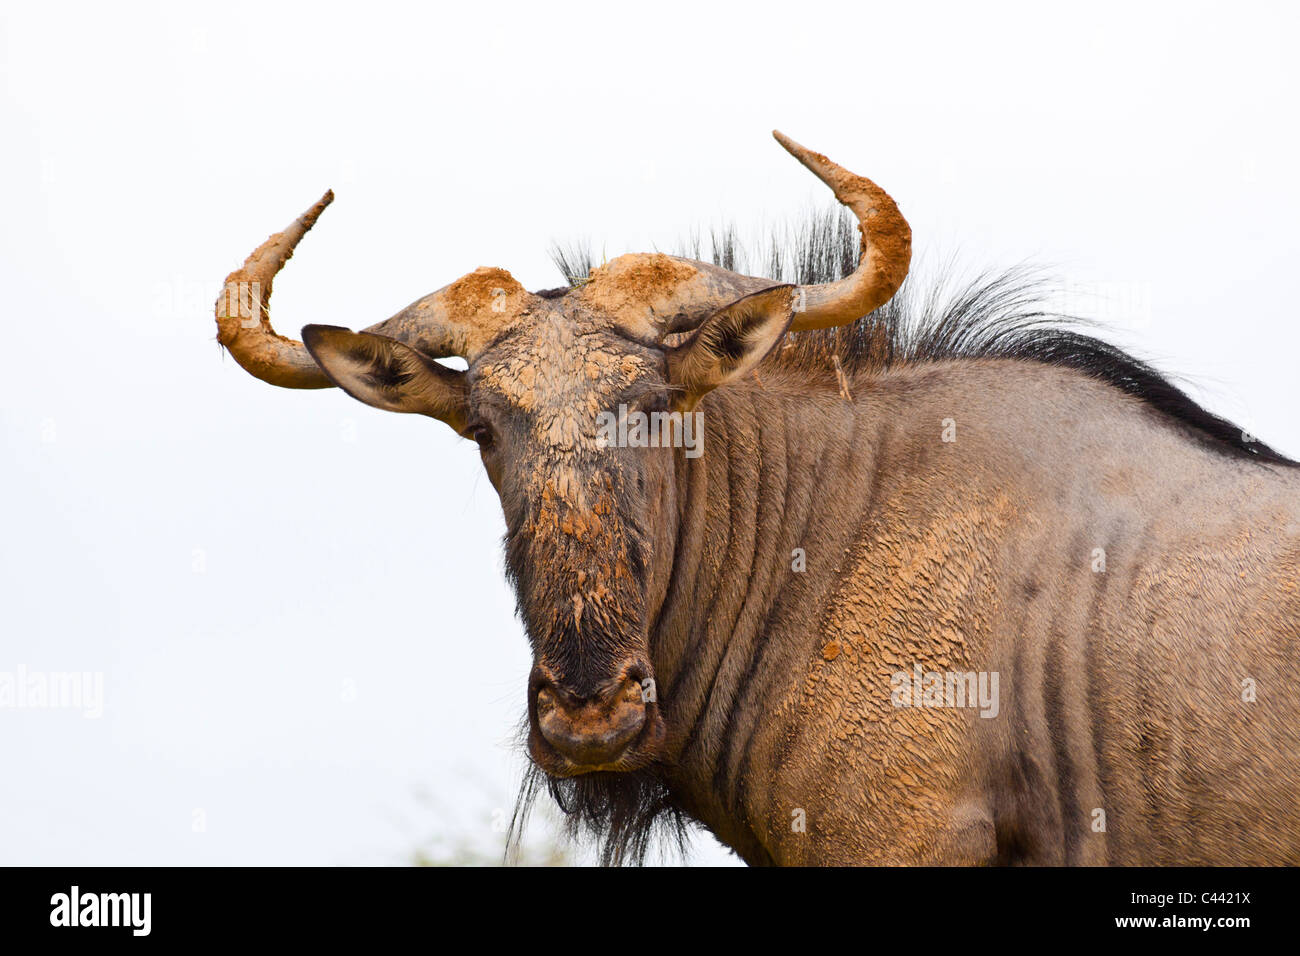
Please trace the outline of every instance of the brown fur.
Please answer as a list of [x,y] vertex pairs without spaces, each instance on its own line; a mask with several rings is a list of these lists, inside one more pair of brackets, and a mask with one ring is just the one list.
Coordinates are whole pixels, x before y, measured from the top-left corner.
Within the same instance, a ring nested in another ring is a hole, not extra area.
[[[1300,474],[1222,457],[1188,442],[1133,400],[1070,371],[992,359],[901,370],[858,385],[855,403],[770,370],[763,382],[709,395],[710,422],[726,433],[723,452],[678,471],[688,486],[679,539],[701,547],[674,583],[651,653],[664,682],[673,761],[670,790],[751,863],[1294,863],[1300,861],[1300,743],[1296,681],[1300,676]],[[888,674],[914,666],[1002,673],[1002,714],[990,721],[960,710],[891,707]],[[807,572],[791,573],[788,554],[797,546],[808,552]],[[958,441],[940,442],[941,419],[957,419]],[[1259,701],[1242,703],[1241,680],[1258,681]],[[1107,550],[1107,570],[1092,571],[1092,548]],[[807,832],[791,830],[795,810],[806,811]],[[1106,831],[1093,830],[1094,809],[1106,811]],[[1114,449],[1143,448],[1137,463]],[[1122,471],[1125,491],[1104,491]],[[833,640],[842,650],[829,661],[822,650]]]

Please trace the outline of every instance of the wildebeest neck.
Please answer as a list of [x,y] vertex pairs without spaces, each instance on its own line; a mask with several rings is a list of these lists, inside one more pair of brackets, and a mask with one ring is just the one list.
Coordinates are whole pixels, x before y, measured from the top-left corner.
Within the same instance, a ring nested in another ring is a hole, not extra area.
[[756,382],[711,394],[701,406],[709,444],[699,459],[677,458],[677,529],[670,584],[651,628],[651,653],[669,733],[670,780],[675,798],[751,862],[765,862],[766,852],[750,833],[734,823],[746,819],[753,806],[743,781],[754,757],[774,741],[772,715],[786,676],[807,657],[810,649],[777,635],[816,633],[798,618],[824,605],[839,568],[827,556],[844,554],[869,502],[878,441],[875,422],[833,391],[807,393]]

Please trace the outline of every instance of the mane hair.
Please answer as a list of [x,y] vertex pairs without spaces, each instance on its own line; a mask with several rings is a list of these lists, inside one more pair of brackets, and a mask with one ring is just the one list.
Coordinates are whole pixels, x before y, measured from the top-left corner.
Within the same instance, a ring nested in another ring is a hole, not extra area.
[[[846,326],[789,333],[763,364],[790,369],[813,380],[825,379],[837,364],[849,378],[944,361],[996,358],[1038,363],[1072,369],[1137,398],[1204,446],[1231,457],[1294,467],[1297,463],[1246,433],[1242,428],[1204,408],[1153,366],[1114,345],[1081,331],[1093,324],[1052,310],[1053,282],[1045,270],[1025,265],[980,273],[968,280],[958,280],[950,262],[937,271],[937,280],[922,282],[910,276],[888,303]],[[795,228],[775,229],[756,251],[746,248],[733,226],[709,231],[707,253],[699,231],[692,232],[674,254],[781,282],[808,284],[832,282],[853,272],[859,260],[859,234],[853,219],[840,206],[809,214]],[[588,250],[574,246],[552,248],[552,259],[572,286],[581,284],[594,261]]]

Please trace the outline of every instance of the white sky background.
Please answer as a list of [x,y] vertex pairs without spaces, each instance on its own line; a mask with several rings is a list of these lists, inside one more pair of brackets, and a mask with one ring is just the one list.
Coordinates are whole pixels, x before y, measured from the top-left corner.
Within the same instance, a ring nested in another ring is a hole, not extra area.
[[[5,301],[0,383],[0,669],[103,671],[107,689],[102,720],[58,710],[0,710],[0,863],[399,863],[430,839],[492,847],[492,810],[511,806],[522,762],[509,743],[522,714],[529,655],[501,569],[502,516],[474,449],[437,422],[373,411],[338,392],[281,391],[250,378],[216,347],[211,306],[224,276],[331,186],[338,197],[278,280],[271,317],[286,335],[313,321],[362,328],[480,265],[502,265],[531,289],[561,284],[545,253],[551,241],[587,237],[609,254],[671,246],[691,227],[734,221],[745,231],[795,214],[830,195],[768,137],[774,126],[884,185],[911,220],[919,253],[954,253],[969,268],[1040,260],[1098,300],[1070,304],[1110,319],[1118,342],[1191,379],[1197,396],[1285,452],[1300,455],[1293,264],[1298,260],[1297,7],[1285,4],[1008,4],[995,16],[970,4],[532,4],[515,10],[438,6],[20,4],[4,0],[0,117],[0,277]],[[695,859],[726,859],[701,837]]]

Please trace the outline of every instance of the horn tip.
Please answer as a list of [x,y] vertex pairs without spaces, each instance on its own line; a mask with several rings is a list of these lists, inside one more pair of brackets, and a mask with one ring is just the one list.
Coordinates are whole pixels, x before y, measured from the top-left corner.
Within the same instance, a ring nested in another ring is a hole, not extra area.
[[806,147],[777,130],[773,130],[773,136],[785,150],[803,165],[813,171],[820,178],[825,178],[823,168],[835,166],[825,156]]
[[792,153],[801,148],[796,142],[779,130],[773,129],[772,134],[774,138],[783,148]]
[[335,197],[332,189],[327,189],[323,196],[308,210],[299,218],[304,230],[309,229],[313,226],[320,215],[333,201]]

